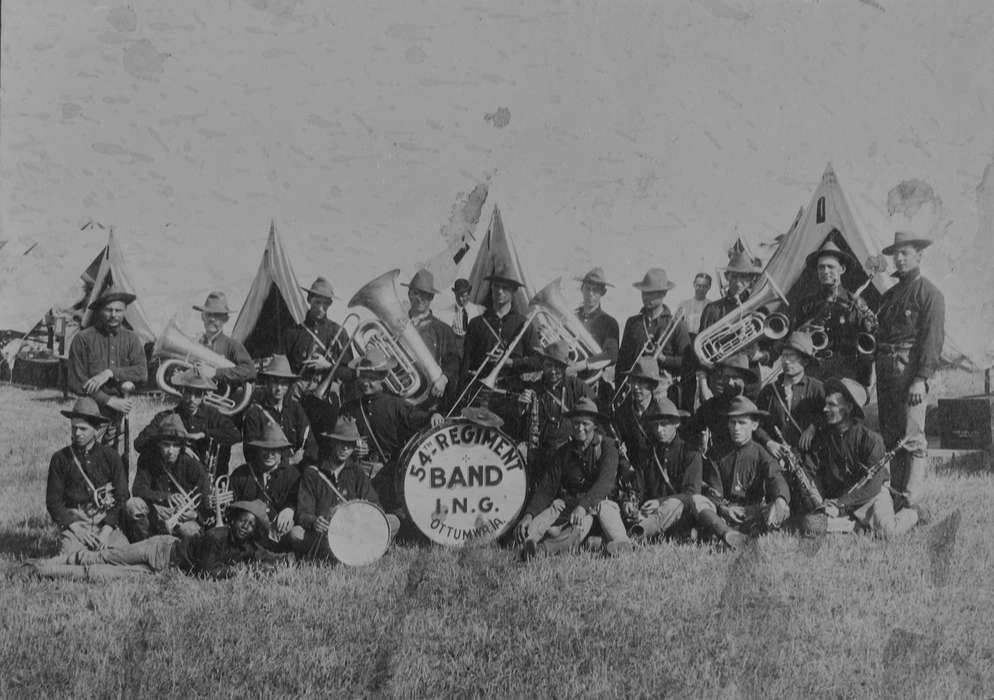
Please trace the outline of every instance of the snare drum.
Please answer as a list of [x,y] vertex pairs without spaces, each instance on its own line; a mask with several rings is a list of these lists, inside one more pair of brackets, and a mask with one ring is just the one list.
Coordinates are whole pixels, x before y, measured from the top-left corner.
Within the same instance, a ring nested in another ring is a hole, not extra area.
[[460,546],[495,540],[509,530],[526,504],[527,484],[523,458],[514,441],[499,429],[460,419],[421,432],[407,443],[398,461],[398,476],[405,506],[413,524],[430,540],[448,546]]
[[390,533],[389,524],[383,511],[373,503],[362,500],[353,500],[338,505],[331,513],[329,526],[326,536],[331,554],[341,563],[348,566],[363,566],[373,563],[383,556],[390,544]]

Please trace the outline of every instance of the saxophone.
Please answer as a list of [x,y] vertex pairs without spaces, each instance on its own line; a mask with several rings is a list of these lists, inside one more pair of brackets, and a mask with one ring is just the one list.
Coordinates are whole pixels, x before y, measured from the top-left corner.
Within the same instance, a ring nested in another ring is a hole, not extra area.
[[775,427],[775,431],[781,443],[785,449],[785,456],[779,459],[784,471],[789,475],[798,494],[800,502],[806,512],[815,512],[824,508],[824,500],[815,482],[804,468],[800,457],[786,441],[779,427]]

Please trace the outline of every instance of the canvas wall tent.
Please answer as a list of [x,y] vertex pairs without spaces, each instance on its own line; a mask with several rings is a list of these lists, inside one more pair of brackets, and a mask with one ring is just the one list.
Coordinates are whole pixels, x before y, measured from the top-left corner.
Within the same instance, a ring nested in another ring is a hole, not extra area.
[[495,269],[506,266],[513,270],[519,281],[525,285],[519,288],[512,299],[515,311],[527,315],[529,302],[534,292],[525,275],[512,239],[505,229],[498,208],[495,204],[487,232],[481,241],[474,263],[468,278],[472,286],[471,299],[478,304],[489,306],[490,300],[490,283],[484,279],[493,273]]
[[[84,283],[87,276],[92,276],[92,285],[86,299],[83,311],[82,328],[91,325],[93,312],[87,308],[106,288],[113,286],[135,295],[137,299],[126,307],[125,324],[138,335],[143,344],[154,342],[156,336],[143,309],[141,295],[132,282],[121,251],[115,240],[113,228],[108,235],[108,243],[84,274]],[[96,270],[92,268],[96,262]]]
[[233,327],[230,336],[242,343],[253,358],[267,357],[277,352],[284,333],[293,326],[303,321],[307,310],[303,293],[273,222],[271,226],[259,268]]

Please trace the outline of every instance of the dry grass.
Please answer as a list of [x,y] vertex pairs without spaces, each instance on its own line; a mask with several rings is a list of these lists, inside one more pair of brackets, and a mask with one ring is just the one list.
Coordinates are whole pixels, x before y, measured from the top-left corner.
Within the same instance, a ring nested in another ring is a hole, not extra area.
[[[7,430],[0,442],[0,562],[6,566],[0,640],[0,696],[314,696],[785,697],[990,697],[994,692],[994,608],[991,477],[944,475],[929,482],[932,503],[940,517],[960,511],[960,522],[944,521],[893,543],[841,536],[806,542],[786,536],[764,537],[739,555],[691,545],[662,544],[612,561],[586,554],[518,565],[512,552],[489,547],[461,550],[399,548],[368,569],[304,566],[213,583],[172,574],[104,584],[40,581],[16,576],[18,559],[50,553],[57,542],[42,503],[48,455],[67,441],[67,428],[50,393],[4,389],[0,415]],[[139,410],[138,426],[160,406],[148,402]]]

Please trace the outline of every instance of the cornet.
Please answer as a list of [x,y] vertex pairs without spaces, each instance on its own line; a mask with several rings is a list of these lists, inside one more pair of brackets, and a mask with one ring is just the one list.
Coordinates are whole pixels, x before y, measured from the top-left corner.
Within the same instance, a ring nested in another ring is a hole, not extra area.
[[195,512],[200,506],[201,501],[201,497],[200,493],[196,493],[191,496],[188,492],[180,490],[180,495],[184,498],[181,503],[165,521],[165,526],[167,534],[172,534],[174,529],[190,514]]

